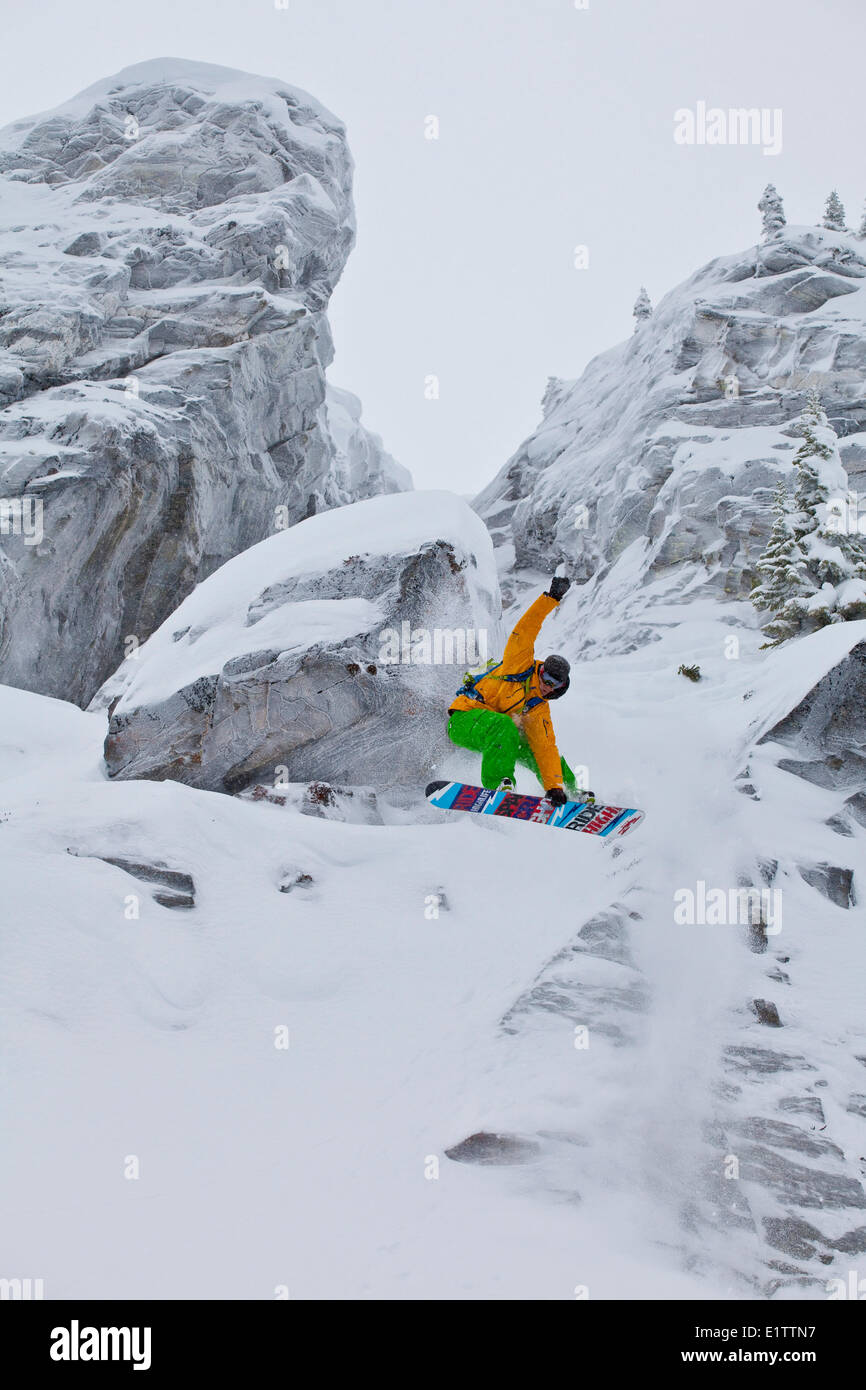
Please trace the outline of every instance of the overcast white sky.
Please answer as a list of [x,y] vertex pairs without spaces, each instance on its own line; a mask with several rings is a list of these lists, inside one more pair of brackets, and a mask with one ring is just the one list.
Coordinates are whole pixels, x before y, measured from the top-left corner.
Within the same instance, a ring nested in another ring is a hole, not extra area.
[[[631,308],[641,282],[654,300],[710,258],[756,241],[760,224],[755,205],[767,180],[778,184],[790,222],[818,222],[828,190],[837,186],[852,224],[859,225],[866,189],[863,143],[864,0],[590,0],[583,10],[572,0],[291,0],[283,10],[272,0],[52,0],[28,6],[5,2],[0,123],[50,107],[128,64],[171,54],[282,78],[311,92],[346,122],[357,169],[358,243],[331,304],[337,355],[330,377],[362,397],[365,419],[423,487],[446,486],[471,494],[483,486],[537,423],[547,376],[576,377],[591,357],[632,332]],[[680,146],[673,141],[675,109],[708,106],[782,108],[783,153],[773,158],[754,146]],[[425,400],[425,377],[440,379],[440,399]],[[574,268],[576,245],[589,247],[589,269]],[[440,139],[425,139],[425,118],[439,118]]]

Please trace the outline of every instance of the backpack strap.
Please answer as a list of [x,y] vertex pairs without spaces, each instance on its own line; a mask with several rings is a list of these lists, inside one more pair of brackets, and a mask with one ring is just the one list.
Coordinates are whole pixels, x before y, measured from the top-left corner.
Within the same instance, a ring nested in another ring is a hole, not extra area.
[[[476,689],[477,683],[491,675],[502,663],[501,660],[488,670],[474,675],[467,673],[462,686],[454,693],[458,696],[463,695],[484,704],[483,697]],[[493,677],[497,679],[509,679],[500,677]]]
[[[524,694],[528,697],[529,684],[535,669],[535,662],[528,668],[522,672],[497,676],[492,673],[502,664],[501,660],[488,670],[473,676],[468,675],[463,685],[456,691],[456,695],[463,695],[484,704],[483,696],[477,691],[477,683],[483,679],[490,678],[516,684],[523,683],[525,687]],[[543,702],[538,696],[526,700],[523,713]]]
[[535,668],[535,662],[531,666],[524,671],[517,673],[495,678],[515,683],[521,683],[529,680],[534,672]]

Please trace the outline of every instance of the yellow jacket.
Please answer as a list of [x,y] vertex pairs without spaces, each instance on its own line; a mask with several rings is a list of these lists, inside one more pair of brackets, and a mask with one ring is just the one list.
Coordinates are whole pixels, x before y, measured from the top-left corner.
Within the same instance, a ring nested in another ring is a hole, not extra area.
[[[536,761],[544,788],[548,790],[562,785],[561,762],[555,739],[548,701],[541,696],[538,677],[539,663],[534,658],[534,645],[544,619],[557,607],[558,601],[545,594],[535,600],[513,629],[506,645],[502,662],[492,675],[480,678],[474,687],[481,700],[458,693],[448,711],[487,709],[516,718],[520,723]],[[510,682],[500,678],[525,671],[532,667],[530,674],[524,682]],[[533,700],[542,701],[524,713],[526,704]]]

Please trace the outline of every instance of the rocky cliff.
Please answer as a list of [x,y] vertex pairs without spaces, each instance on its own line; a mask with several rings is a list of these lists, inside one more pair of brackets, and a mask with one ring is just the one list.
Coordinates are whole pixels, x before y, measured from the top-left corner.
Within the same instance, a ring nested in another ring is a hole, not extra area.
[[281,82],[170,58],[127,69],[51,112],[16,123],[0,133],[0,495],[7,505],[0,569],[0,680],[85,703],[136,642],[144,641],[193,587],[226,560],[275,531],[322,510],[411,485],[408,476],[363,428],[355,398],[327,391],[325,371],[334,354],[325,310],[353,243],[352,162],[342,124],[311,97]]
[[[789,227],[776,240],[712,261],[665,297],[629,340],[596,357],[578,381],[549,380],[541,422],[475,502],[500,546],[514,545],[516,566],[545,569],[559,559],[587,589],[582,597],[587,645],[593,617],[609,617],[624,592],[659,582],[662,590],[741,597],[749,593],[755,563],[769,534],[771,493],[779,477],[790,472],[797,443],[794,426],[810,386],[816,386],[841,443],[840,450],[852,489],[866,481],[866,253],[862,240],[821,228]],[[616,639],[626,646],[634,642],[636,629],[627,621]],[[637,610],[653,600],[645,593],[637,599]]]

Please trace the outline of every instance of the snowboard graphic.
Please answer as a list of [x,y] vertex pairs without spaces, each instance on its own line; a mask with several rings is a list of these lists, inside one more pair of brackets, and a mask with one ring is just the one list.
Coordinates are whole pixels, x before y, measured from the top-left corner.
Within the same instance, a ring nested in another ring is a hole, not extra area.
[[494,791],[459,782],[433,781],[426,787],[425,794],[432,805],[444,810],[457,810],[506,817],[596,835],[603,838],[613,838],[626,834],[643,820],[645,814],[637,809],[607,805],[596,802],[585,803],[570,801],[557,808],[544,798],[510,791]]

